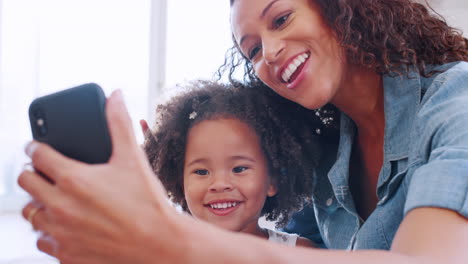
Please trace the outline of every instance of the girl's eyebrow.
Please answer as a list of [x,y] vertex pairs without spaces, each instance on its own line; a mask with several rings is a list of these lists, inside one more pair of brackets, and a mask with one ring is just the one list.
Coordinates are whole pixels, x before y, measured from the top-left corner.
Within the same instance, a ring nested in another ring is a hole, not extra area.
[[233,160],[246,160],[251,162],[255,162],[256,160],[252,158],[245,156],[239,155],[235,155],[237,156],[231,156],[230,159]]
[[187,164],[186,167],[188,167],[194,164],[199,163],[204,163],[208,162],[208,159],[204,158],[198,158],[200,159],[196,159]]
[[[250,157],[241,155],[237,155],[229,157],[230,160],[246,160],[252,162],[256,162],[256,160]],[[208,159],[204,158],[198,158],[200,159],[196,159],[187,164],[186,167],[188,167],[194,164],[199,163],[207,163],[208,161]]]

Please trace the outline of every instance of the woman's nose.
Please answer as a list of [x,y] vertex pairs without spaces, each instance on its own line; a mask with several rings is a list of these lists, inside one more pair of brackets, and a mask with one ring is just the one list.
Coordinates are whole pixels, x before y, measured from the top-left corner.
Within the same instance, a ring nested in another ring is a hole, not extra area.
[[213,179],[210,185],[209,190],[212,192],[222,192],[229,191],[233,189],[233,186],[230,178],[229,175],[228,175],[222,174],[224,175],[215,176],[217,175],[212,176],[212,180]]
[[280,39],[274,36],[269,36],[271,37],[264,38],[262,42],[263,56],[266,62],[266,64],[271,65],[275,63],[278,59],[282,53],[285,47],[284,46],[284,42]]

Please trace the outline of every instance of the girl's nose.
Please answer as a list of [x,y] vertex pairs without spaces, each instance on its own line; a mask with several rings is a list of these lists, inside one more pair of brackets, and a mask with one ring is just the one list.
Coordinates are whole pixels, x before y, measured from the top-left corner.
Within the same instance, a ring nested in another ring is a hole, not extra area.
[[209,188],[210,191],[213,192],[222,192],[231,191],[233,188],[233,186],[228,175],[221,175],[219,176],[213,175],[213,180]]

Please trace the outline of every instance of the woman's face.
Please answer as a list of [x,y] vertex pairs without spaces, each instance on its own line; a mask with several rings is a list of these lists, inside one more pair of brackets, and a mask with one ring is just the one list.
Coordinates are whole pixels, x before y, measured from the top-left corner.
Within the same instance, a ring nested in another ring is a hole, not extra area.
[[242,52],[251,62],[257,76],[267,85],[284,97],[298,103],[303,106],[310,109],[318,108],[333,100],[342,83],[346,65],[343,48],[338,43],[333,32],[326,26],[320,14],[317,6],[311,0],[235,0],[231,8],[231,22],[233,34]]

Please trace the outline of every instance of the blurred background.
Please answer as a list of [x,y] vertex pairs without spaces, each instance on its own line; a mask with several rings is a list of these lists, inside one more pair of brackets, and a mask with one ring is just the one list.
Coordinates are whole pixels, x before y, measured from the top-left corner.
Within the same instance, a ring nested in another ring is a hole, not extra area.
[[[122,90],[133,121],[138,140],[142,141],[138,120],[145,119],[151,123],[156,103],[173,91],[177,83],[197,78],[211,78],[223,60],[225,51],[231,46],[229,22],[229,1],[223,0],[20,0],[0,0],[0,263],[57,263],[52,259],[35,250],[35,234],[27,222],[20,217],[20,209],[30,198],[17,187],[16,179],[23,166],[28,160],[22,150],[31,137],[27,111],[30,102],[36,97],[84,83],[93,82],[100,84],[107,94],[116,89]],[[468,30],[468,0],[434,0],[430,2],[435,10],[447,18],[448,23],[464,31],[466,37]]]
[[178,83],[195,78],[211,78],[218,66],[222,64],[225,52],[231,45],[229,22],[229,2],[217,0],[155,0],[0,0],[0,263],[56,263],[35,250],[35,235],[26,221],[20,217],[20,209],[30,198],[17,187],[16,179],[23,166],[28,160],[23,152],[24,146],[32,137],[27,112],[29,104],[36,97],[87,82],[95,82],[102,86],[108,96],[114,89],[121,89],[133,121],[138,140],[142,141],[138,120],[143,119],[151,120],[157,101]]

